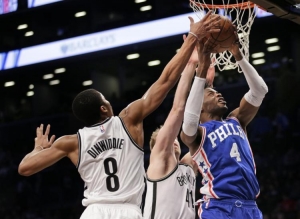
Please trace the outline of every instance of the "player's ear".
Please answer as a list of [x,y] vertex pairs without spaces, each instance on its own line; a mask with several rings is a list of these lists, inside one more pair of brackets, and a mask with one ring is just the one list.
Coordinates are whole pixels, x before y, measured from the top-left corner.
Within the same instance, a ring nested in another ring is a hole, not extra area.
[[103,112],[107,112],[108,111],[106,107],[103,105],[101,105],[100,110]]

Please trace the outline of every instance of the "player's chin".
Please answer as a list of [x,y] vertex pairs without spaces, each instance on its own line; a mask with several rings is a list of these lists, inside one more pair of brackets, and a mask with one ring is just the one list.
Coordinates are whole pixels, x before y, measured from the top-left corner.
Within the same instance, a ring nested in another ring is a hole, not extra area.
[[223,102],[218,102],[218,106],[221,108],[228,108],[225,101]]
[[228,109],[227,104],[226,106],[226,102],[225,104],[218,104],[219,106],[219,108],[222,113],[226,113]]

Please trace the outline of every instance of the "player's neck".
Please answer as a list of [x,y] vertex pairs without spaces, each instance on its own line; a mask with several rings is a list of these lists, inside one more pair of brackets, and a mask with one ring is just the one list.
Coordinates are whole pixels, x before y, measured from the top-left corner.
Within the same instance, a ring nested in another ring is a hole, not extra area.
[[221,115],[215,115],[206,113],[202,113],[200,119],[201,123],[203,123],[214,120],[217,121],[222,121],[223,119]]
[[98,123],[102,123],[103,122],[112,116],[103,115],[100,117],[100,121],[99,119]]
[[93,123],[89,125],[85,125],[88,127],[94,126],[99,124],[103,123],[111,117],[101,117],[98,121]]
[[175,156],[178,164],[180,161],[180,154],[176,153],[175,152]]

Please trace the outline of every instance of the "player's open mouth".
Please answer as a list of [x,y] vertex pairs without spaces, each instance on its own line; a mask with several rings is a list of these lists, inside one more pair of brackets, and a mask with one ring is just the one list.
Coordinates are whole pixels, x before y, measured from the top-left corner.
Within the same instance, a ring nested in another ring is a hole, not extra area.
[[226,102],[223,97],[222,97],[218,99],[218,102],[225,104],[226,104]]

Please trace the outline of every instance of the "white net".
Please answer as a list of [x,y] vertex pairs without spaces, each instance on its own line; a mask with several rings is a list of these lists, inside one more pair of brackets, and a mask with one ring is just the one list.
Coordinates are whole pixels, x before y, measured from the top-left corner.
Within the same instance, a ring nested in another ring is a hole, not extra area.
[[[249,60],[249,38],[251,27],[253,23],[256,16],[257,9],[257,5],[249,1],[231,0],[222,0],[222,5],[214,4],[214,0],[191,0],[190,5],[199,19],[203,18],[204,11],[211,10],[215,13],[228,17],[237,28],[237,33],[239,37],[241,47],[240,49],[246,59]],[[229,51],[225,50],[224,52],[220,53],[212,54],[211,57],[216,59],[215,64],[220,71],[238,68],[238,72],[242,72],[232,55]]]

